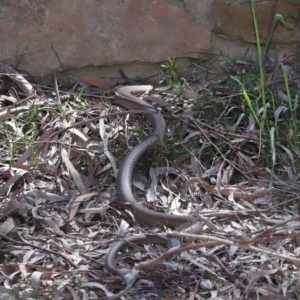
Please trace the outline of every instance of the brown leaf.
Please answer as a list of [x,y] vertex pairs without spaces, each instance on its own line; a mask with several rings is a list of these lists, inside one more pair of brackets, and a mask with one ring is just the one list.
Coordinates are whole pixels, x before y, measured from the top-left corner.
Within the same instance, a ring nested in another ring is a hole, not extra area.
[[68,220],[71,221],[75,216],[78,210],[79,205],[87,198],[94,196],[97,193],[89,193],[87,194],[78,196],[71,204],[69,208],[69,216]]
[[195,91],[186,90],[182,92],[182,91],[178,89],[173,89],[175,90],[169,91],[173,94],[178,95],[182,95],[184,98],[189,99],[196,100],[200,97],[198,93],[194,92]]
[[108,89],[112,88],[115,84],[106,79],[101,78],[91,75],[90,76],[86,76],[78,78],[77,80],[80,81],[84,82],[90,85],[92,85],[98,87],[102,89]]
[[15,263],[13,264],[3,264],[1,267],[2,271],[7,275],[9,275],[13,273],[18,272],[20,269],[19,264]]

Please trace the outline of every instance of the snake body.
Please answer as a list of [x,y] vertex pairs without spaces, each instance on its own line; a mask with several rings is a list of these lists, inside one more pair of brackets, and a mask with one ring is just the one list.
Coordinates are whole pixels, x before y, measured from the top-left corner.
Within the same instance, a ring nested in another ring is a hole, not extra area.
[[120,277],[127,286],[130,282],[131,280],[130,278],[126,278],[125,274],[119,270],[115,267],[115,258],[117,254],[123,247],[132,245],[132,244],[136,245],[149,244],[171,244],[171,242],[166,233],[161,233],[163,234],[140,234],[127,237],[116,242],[112,245],[106,257],[106,261],[105,265],[107,270],[111,272],[111,273]]
[[[138,85],[140,86],[128,86],[119,88],[116,92],[116,103],[128,110],[143,110],[149,112],[145,116],[153,128],[152,134],[146,139],[131,150],[124,158],[120,165],[117,178],[117,192],[119,200],[129,204],[132,211],[138,219],[147,224],[154,225],[165,226],[171,228],[175,228],[185,224],[189,226],[196,223],[192,231],[197,232],[201,231],[202,225],[198,219],[192,216],[174,215],[150,210],[137,202],[133,195],[131,184],[133,171],[138,161],[148,148],[153,146],[163,140],[166,130],[166,124],[162,115],[151,105],[135,96],[133,94],[144,92],[152,89],[152,86]],[[165,243],[169,240],[163,235],[138,235],[129,237],[117,242],[111,247],[106,259],[106,268],[112,273],[121,277],[127,285],[127,282],[124,274],[115,268],[115,257],[118,252],[125,244]]]
[[185,223],[191,224],[195,222],[197,219],[191,216],[173,215],[165,213],[153,211],[145,207],[136,201],[133,195],[131,184],[132,176],[135,166],[140,158],[146,151],[148,149],[160,141],[162,141],[166,130],[166,124],[162,115],[156,111],[154,107],[150,105],[146,102],[134,96],[133,93],[137,93],[143,91],[148,90],[150,86],[129,86],[118,89],[116,93],[117,97],[116,103],[124,107],[129,110],[147,110],[154,113],[146,114],[145,116],[153,127],[152,134],[146,139],[131,150],[122,161],[118,171],[117,182],[117,193],[120,200],[130,204],[132,211],[138,219],[145,223],[152,225],[167,226],[165,227],[175,228]]

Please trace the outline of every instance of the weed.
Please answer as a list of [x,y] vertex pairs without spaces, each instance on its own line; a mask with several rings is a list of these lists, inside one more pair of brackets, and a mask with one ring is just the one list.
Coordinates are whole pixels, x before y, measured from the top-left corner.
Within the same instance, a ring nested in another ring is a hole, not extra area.
[[175,58],[168,58],[166,64],[163,64],[162,67],[164,70],[164,77],[160,82],[160,84],[165,83],[165,82],[171,87],[177,86],[179,81],[178,78],[177,73],[175,69]]
[[[249,65],[245,72],[238,72],[233,76],[229,77],[238,85],[241,90],[242,96],[248,110],[253,117],[260,130],[260,140],[264,141],[265,135],[269,134],[271,164],[273,173],[276,164],[278,152],[276,152],[276,145],[278,144],[287,147],[291,147],[294,152],[298,154],[300,141],[297,132],[299,132],[299,122],[297,119],[298,95],[297,88],[293,92],[289,80],[289,74],[287,70],[287,66],[281,62],[278,64],[272,64],[275,69],[270,69],[270,65],[266,68],[266,56],[270,46],[275,29],[278,23],[282,23],[291,28],[291,24],[286,23],[282,15],[278,14],[274,15],[273,19],[264,49],[262,51],[258,26],[255,12],[254,1],[250,0],[255,33],[257,56],[257,68],[250,68]],[[266,85],[266,77],[269,81],[271,77],[275,82],[275,77],[279,83],[283,81],[283,85]],[[271,173],[270,180],[270,186],[272,186],[273,175]],[[260,143],[259,154],[261,151],[262,143]],[[282,106],[282,100],[284,103]]]
[[235,81],[241,86],[244,99],[252,115],[259,126],[261,126],[258,116],[252,104],[252,102],[248,94],[240,80],[235,77],[231,76],[231,78]]

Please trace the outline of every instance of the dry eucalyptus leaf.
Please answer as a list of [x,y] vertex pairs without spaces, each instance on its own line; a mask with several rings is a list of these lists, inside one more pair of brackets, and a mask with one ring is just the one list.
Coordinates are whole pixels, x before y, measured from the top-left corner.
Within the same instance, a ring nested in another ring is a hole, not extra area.
[[0,233],[4,235],[7,235],[15,226],[13,218],[9,217],[0,225]]

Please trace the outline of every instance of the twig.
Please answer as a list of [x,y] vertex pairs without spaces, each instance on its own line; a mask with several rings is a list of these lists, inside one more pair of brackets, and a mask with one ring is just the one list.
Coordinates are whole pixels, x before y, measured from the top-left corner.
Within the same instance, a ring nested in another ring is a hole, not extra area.
[[227,277],[232,283],[236,284],[241,287],[241,288],[245,290],[248,287],[236,279],[234,275],[226,268],[222,262],[216,255],[210,254],[209,255],[205,255],[205,257],[211,260],[217,264],[223,270],[227,276]]
[[149,111],[141,110],[127,110],[127,111],[112,113],[102,116],[98,116],[90,119],[75,123],[71,125],[61,129],[53,133],[47,138],[43,141],[40,142],[36,141],[35,144],[43,143],[50,140],[51,139],[56,136],[63,133],[68,130],[73,128],[88,124],[89,123],[100,120],[101,119],[116,116],[127,114],[149,114],[156,113],[155,109],[153,112]]
[[53,76],[55,91],[57,99],[57,102],[60,103],[61,103],[60,95],[58,87],[56,72],[54,70],[53,75]]
[[221,245],[234,245],[244,249],[260,253],[264,253],[270,255],[276,256],[277,257],[291,262],[300,267],[300,260],[299,258],[287,256],[276,252],[276,251],[260,247],[256,247],[249,244],[255,243],[259,243],[273,241],[283,240],[288,238],[293,239],[299,238],[300,233],[292,234],[280,237],[257,238],[238,240],[234,239],[228,240],[223,239],[212,236],[191,234],[180,232],[173,232],[167,235],[173,237],[182,237],[195,239],[199,240],[209,240],[209,242],[203,242],[185,245],[171,248],[160,256],[156,258],[137,264],[134,269],[137,270],[148,269],[152,269],[153,267],[167,259],[169,257],[189,250],[196,249],[204,247],[206,248],[215,247]]
[[11,242],[12,243],[16,245],[23,246],[27,246],[38,249],[42,251],[44,251],[48,253],[56,255],[62,258],[68,262],[71,265],[75,268],[77,269],[78,267],[77,265],[63,255],[55,251],[47,249],[43,247],[37,245],[31,244],[27,242],[22,242],[16,241],[8,237],[1,233],[0,232],[0,237],[1,237],[6,240]]

